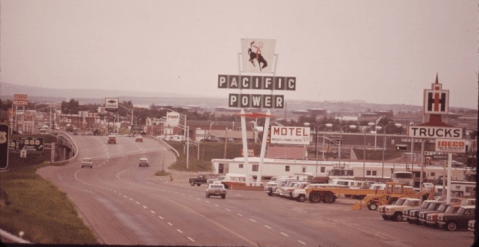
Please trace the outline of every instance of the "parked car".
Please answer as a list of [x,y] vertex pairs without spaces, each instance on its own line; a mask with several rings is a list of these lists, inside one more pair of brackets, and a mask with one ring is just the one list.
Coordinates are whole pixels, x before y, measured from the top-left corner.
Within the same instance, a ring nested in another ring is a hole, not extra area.
[[444,203],[444,201],[434,201],[430,203],[426,209],[414,209],[409,211],[408,220],[409,223],[421,224],[421,222],[419,219],[419,214],[422,212],[433,212],[437,210],[440,206],[440,205]]
[[143,139],[141,135],[139,135],[135,137],[135,142],[143,142]]
[[83,158],[81,162],[81,166],[82,168],[84,167],[88,167],[92,168],[93,166],[93,160],[90,158]]
[[211,179],[211,176],[205,175],[198,175],[197,177],[193,178],[189,178],[189,182],[191,186],[198,185],[196,186],[200,186],[202,184],[206,184],[208,183],[208,179]]
[[290,177],[288,176],[281,176],[279,177],[273,176],[270,180],[264,187],[264,192],[265,192],[270,196],[274,195],[273,194],[273,190],[277,185],[279,180],[284,179],[290,179]]
[[380,205],[378,208],[378,212],[382,217],[385,220],[391,220],[400,222],[403,221],[403,210],[407,208],[417,207],[420,203],[420,199],[414,198],[399,198],[394,204],[390,205]]
[[209,184],[205,191],[206,198],[208,198],[211,196],[221,196],[222,199],[225,199],[227,191],[224,186],[223,184],[219,184],[213,183],[214,184]]
[[454,231],[459,228],[467,228],[470,220],[474,220],[475,218],[475,206],[461,206],[455,214],[449,214],[445,213],[438,216],[438,225],[444,229],[445,230],[450,231]]
[[108,144],[116,144],[116,136],[111,134],[111,135],[108,136]]
[[456,204],[450,204],[450,206],[449,204],[444,212],[438,212],[440,211],[428,213],[425,217],[426,217],[425,226],[431,226],[435,228],[439,227],[437,223],[439,214],[445,213],[450,214],[456,213],[457,211],[461,206],[462,205]]
[[468,230],[474,232],[475,228],[475,220],[470,220],[468,223]]
[[149,165],[149,163],[148,158],[140,158],[139,161],[139,167],[145,166],[146,167],[150,166]]
[[422,202],[421,206],[409,208],[403,209],[403,216],[410,224],[415,223],[409,219],[409,212],[412,210],[422,209],[424,210],[428,208],[430,203],[436,200],[426,200]]

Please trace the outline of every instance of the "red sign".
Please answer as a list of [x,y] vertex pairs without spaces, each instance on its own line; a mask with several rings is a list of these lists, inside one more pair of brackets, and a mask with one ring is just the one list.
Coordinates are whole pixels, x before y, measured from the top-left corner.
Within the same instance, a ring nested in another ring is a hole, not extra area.
[[28,101],[24,100],[13,100],[13,105],[20,106],[24,106],[28,105]]
[[451,153],[465,153],[466,145],[465,140],[455,140],[441,139],[437,139],[436,142],[436,152]]
[[28,95],[26,94],[14,94],[14,100],[27,100]]

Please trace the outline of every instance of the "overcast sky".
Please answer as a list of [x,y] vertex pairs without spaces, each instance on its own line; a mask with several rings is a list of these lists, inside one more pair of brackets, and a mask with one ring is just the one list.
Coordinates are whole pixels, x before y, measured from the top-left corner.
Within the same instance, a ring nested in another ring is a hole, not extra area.
[[437,72],[444,89],[450,89],[450,107],[477,108],[478,94],[477,74],[478,70],[478,0],[427,0],[287,1],[278,0],[268,1],[197,1],[53,0],[1,0],[1,81],[14,84],[59,88],[88,88],[129,90],[151,92],[176,92],[226,97],[235,90],[217,88],[218,74],[239,74],[238,59],[242,38],[274,39],[277,57],[276,76],[295,76],[297,80],[296,92],[284,92],[286,102],[290,99],[303,99],[317,101],[331,100],[346,101],[359,99],[372,103],[422,105],[423,89],[429,89],[434,82]]

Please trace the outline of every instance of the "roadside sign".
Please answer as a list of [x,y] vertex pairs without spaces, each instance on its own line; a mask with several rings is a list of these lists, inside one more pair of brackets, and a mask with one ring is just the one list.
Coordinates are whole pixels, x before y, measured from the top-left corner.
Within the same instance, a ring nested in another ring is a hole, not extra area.
[[462,139],[463,137],[463,130],[462,128],[450,127],[446,127],[424,126],[409,126],[408,128],[408,132],[407,134],[409,138],[433,138],[435,139],[439,138],[446,139]]
[[437,138],[435,148],[436,146],[436,152],[451,153],[465,153],[466,151],[466,141],[464,140],[452,140],[442,139],[438,139]]
[[44,140],[43,138],[31,137],[20,137],[18,147],[19,150],[24,150],[22,149],[29,150],[39,152],[43,152],[43,147],[44,149],[43,143],[44,145]]
[[6,169],[8,166],[8,156],[9,150],[8,146],[9,144],[8,140],[9,138],[9,129],[8,125],[2,124],[0,124],[0,169]]
[[177,112],[167,112],[167,114],[166,125],[169,126],[175,127],[179,125],[180,118],[180,114]]
[[[254,151],[254,149],[248,149],[248,157],[254,157],[255,156]],[[241,149],[241,156],[244,156],[244,151],[245,150]]]
[[28,101],[24,100],[13,100],[13,105],[20,106],[24,106],[28,105]]
[[105,98],[105,109],[108,110],[113,111],[118,109],[119,99],[120,98]]
[[310,127],[296,127],[276,126],[271,126],[271,143],[284,144],[289,144],[308,145],[310,142]]
[[28,97],[28,94],[14,94],[14,100],[24,100],[26,101]]

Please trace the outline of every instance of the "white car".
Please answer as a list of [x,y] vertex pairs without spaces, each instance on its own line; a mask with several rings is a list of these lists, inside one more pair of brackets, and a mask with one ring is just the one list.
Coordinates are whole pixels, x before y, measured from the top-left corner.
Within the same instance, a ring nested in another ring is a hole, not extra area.
[[83,158],[81,162],[81,166],[82,168],[84,167],[88,167],[92,168],[93,166],[93,160],[90,158]]
[[140,158],[139,161],[139,167],[145,166],[148,167],[149,165],[149,163],[148,158]]

